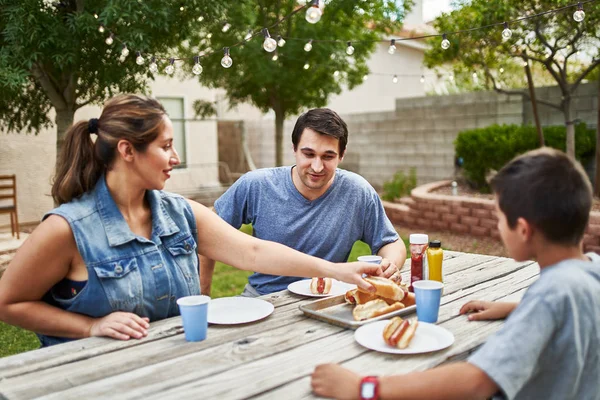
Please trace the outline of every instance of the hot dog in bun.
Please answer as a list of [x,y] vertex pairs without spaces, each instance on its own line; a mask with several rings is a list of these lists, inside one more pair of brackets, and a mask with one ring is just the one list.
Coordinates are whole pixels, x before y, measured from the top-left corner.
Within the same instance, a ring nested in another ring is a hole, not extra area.
[[310,285],[310,287],[311,293],[320,295],[323,294],[329,294],[330,290],[331,290],[332,282],[331,278],[312,278]]
[[416,320],[411,321],[403,319],[399,317],[393,317],[383,330],[383,336],[384,340],[388,345],[402,349],[407,348],[415,333],[419,322]]

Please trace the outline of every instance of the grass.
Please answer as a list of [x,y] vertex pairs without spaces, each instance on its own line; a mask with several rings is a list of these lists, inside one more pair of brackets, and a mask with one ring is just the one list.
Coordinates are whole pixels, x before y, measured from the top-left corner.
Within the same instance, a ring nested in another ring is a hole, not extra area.
[[[233,296],[241,293],[251,272],[240,270],[225,264],[217,262],[213,279],[211,296],[214,298]],[[39,348],[39,341],[34,333],[0,322],[0,350],[0,357],[12,355]],[[371,254],[370,246],[363,242],[357,241],[354,245],[347,261],[356,261],[357,257]],[[251,226],[247,225],[240,229],[249,234],[252,232]]]

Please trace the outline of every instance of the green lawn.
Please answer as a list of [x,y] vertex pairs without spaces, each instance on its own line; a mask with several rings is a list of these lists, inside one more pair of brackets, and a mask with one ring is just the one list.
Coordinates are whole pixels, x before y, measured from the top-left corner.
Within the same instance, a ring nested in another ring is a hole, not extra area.
[[[243,271],[227,265],[217,262],[215,269],[211,294],[213,298],[233,296],[241,293],[251,272]],[[0,357],[11,355],[38,348],[39,344],[36,336],[31,332],[14,327],[0,322],[0,353]],[[369,246],[363,242],[356,242],[347,261],[356,261],[358,256],[371,254]],[[251,226],[245,226],[240,229],[247,233],[251,232]]]

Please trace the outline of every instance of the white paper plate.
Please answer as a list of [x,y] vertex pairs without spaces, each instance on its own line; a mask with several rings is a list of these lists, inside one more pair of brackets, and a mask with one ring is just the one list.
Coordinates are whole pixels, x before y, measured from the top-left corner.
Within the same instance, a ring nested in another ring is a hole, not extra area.
[[443,349],[448,347],[454,343],[454,337],[451,332],[440,326],[420,321],[414,336],[409,345],[405,350],[390,346],[383,340],[383,329],[390,320],[382,320],[362,326],[355,331],[355,340],[361,345],[365,347],[376,351],[395,354],[413,354],[431,352]]
[[300,295],[311,297],[326,297],[339,295],[344,294],[348,291],[356,288],[356,285],[349,284],[339,281],[332,279],[332,284],[330,292],[327,294],[314,294],[310,291],[310,287],[311,279],[306,279],[304,280],[297,281],[288,285],[287,289],[291,292]]
[[270,315],[274,310],[274,306],[270,303],[260,299],[241,297],[226,297],[211,300],[208,306],[208,322],[212,324],[242,324],[262,319]]

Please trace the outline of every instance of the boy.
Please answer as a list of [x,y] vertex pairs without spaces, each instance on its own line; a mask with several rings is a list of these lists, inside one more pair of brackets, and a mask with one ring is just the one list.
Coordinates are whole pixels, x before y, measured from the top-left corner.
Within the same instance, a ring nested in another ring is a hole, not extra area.
[[517,157],[505,166],[490,182],[496,198],[496,210],[500,235],[511,257],[518,261],[536,259],[541,269],[539,279],[528,288],[520,303],[467,302],[460,310],[461,314],[471,313],[468,320],[499,319],[509,317],[502,328],[465,362],[453,363],[422,372],[417,372],[402,376],[388,376],[377,379],[362,377],[337,365],[318,365],[312,376],[312,386],[315,394],[339,398],[422,399],[465,399],[469,398],[528,399],[600,399],[600,279],[600,267],[597,254],[583,255],[582,238],[588,221],[592,198],[591,185],[580,165],[557,150],[542,148]]

